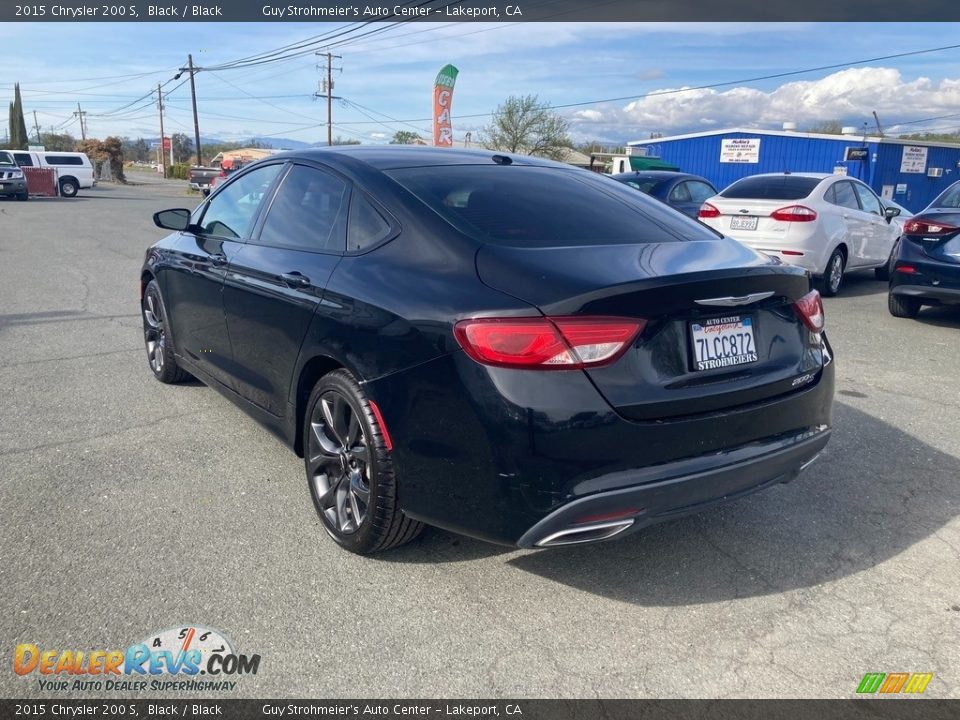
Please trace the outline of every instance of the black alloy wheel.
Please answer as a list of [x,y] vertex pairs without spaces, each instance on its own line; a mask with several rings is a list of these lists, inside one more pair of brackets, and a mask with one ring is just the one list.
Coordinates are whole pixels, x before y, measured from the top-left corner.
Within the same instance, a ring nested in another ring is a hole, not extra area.
[[150,367],[156,378],[163,383],[178,383],[190,377],[188,373],[178,366],[174,356],[172,339],[168,329],[164,304],[156,281],[151,280],[147,285],[142,303],[142,311],[145,347]]
[[406,517],[397,506],[396,485],[390,454],[375,415],[352,375],[341,369],[324,376],[316,386],[308,403],[308,412],[304,426],[304,455],[307,479],[311,497],[325,529],[338,544],[353,552],[364,554],[397,546],[414,539],[423,525]]

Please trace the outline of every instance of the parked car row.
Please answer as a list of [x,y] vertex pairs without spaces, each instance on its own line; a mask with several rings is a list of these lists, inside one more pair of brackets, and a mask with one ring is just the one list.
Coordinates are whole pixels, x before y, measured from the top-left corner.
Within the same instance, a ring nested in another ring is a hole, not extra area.
[[[647,194],[760,252],[805,269],[818,281],[823,295],[835,295],[840,291],[845,272],[873,268],[877,279],[889,281],[888,304],[891,314],[898,317],[915,317],[924,305],[960,304],[960,182],[955,183],[917,215],[895,201],[878,197],[871,188],[859,180],[842,175],[786,172],[745,177],[717,193],[706,179],[677,171],[619,173],[611,178]],[[695,198],[712,191],[693,212]]]
[[[62,197],[75,197],[82,188],[93,188],[96,184],[95,172],[88,155],[80,152],[0,150],[0,195],[14,195],[21,200],[28,200],[27,180],[22,168],[33,167],[53,169],[56,173],[56,188]],[[11,169],[18,168],[19,173]]]

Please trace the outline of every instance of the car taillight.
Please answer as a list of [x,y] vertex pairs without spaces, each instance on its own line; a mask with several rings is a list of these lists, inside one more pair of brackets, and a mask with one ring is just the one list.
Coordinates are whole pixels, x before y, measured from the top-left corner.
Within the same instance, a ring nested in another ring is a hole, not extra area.
[[960,228],[942,223],[936,223],[924,220],[910,219],[904,224],[904,233],[912,235],[936,236],[949,234],[955,232]]
[[538,318],[490,318],[463,320],[454,325],[455,335],[460,345],[469,356],[481,364],[518,369],[565,370],[601,366],[615,361],[646,325],[646,320],[610,317],[542,317]]
[[781,208],[771,213],[770,217],[775,220],[790,222],[811,222],[817,220],[817,213],[810,208],[800,205],[794,205]]
[[917,270],[914,266],[907,264],[897,264],[894,271],[906,274],[917,274]]
[[721,214],[718,208],[708,202],[704,202],[701,206],[698,212],[698,218],[713,218],[720,217]]
[[817,290],[812,290],[794,303],[793,306],[797,314],[804,324],[811,332],[818,333],[822,331],[824,327],[825,321],[824,311],[820,294]]

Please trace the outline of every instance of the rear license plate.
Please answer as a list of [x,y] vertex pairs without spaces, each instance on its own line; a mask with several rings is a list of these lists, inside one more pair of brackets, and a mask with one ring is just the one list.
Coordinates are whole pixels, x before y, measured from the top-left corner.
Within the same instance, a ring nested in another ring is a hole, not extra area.
[[694,355],[694,368],[699,371],[716,369],[752,363],[758,360],[754,337],[752,316],[727,316],[693,323],[690,326]]
[[756,230],[758,223],[758,216],[735,216],[731,218],[730,225],[730,230]]

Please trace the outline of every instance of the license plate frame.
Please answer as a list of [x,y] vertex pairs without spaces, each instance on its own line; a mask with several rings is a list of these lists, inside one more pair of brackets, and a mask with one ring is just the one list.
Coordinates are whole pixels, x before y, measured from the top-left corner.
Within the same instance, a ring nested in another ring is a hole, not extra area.
[[755,231],[758,226],[758,216],[732,216],[730,222],[730,230],[736,230]]
[[692,368],[694,372],[702,372],[746,366],[759,361],[756,340],[756,322],[753,314],[739,314],[688,322],[688,334],[691,345]]

